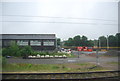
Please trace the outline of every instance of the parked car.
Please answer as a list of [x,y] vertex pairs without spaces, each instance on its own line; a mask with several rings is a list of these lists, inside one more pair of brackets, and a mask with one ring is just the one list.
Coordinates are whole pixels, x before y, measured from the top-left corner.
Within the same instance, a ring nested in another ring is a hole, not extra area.
[[6,56],[6,58],[12,58],[12,56]]

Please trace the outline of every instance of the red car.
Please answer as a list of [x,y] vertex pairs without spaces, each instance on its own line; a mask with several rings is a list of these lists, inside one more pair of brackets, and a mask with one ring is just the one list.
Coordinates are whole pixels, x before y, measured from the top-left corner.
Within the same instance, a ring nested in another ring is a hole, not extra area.
[[77,47],[77,50],[80,51],[85,51],[92,52],[93,51],[92,47]]

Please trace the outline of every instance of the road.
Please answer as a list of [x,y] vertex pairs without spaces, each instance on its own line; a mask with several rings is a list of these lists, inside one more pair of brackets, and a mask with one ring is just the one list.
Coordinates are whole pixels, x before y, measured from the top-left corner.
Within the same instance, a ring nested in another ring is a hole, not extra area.
[[[96,53],[96,51],[88,52],[82,52],[84,51],[81,52],[79,51],[80,54],[85,53],[85,54],[89,54]],[[102,54],[106,53],[106,51],[99,51],[98,54]],[[73,54],[78,55],[78,51],[72,51]]]
[[[89,62],[96,63],[96,57],[93,57],[87,56],[83,54],[82,54],[78,56],[80,57],[78,58],[63,58],[59,59],[61,58],[57,59],[59,58],[54,59],[56,58],[52,59],[29,59],[15,58],[9,58],[7,59],[8,63],[25,63],[38,64],[56,64],[69,63],[78,63]],[[110,58],[106,57],[99,57],[99,61],[100,63],[109,62],[118,62],[118,58],[116,57],[108,57]]]

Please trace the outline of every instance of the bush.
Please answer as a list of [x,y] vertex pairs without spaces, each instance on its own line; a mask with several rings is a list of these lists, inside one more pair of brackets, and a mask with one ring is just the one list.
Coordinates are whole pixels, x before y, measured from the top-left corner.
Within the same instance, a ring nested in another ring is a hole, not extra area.
[[9,55],[9,51],[5,48],[3,48],[2,51],[2,56],[4,56]]
[[12,42],[10,47],[4,48],[2,50],[2,55],[5,56],[21,56],[20,49],[18,45],[16,43]]
[[21,56],[27,56],[32,54],[33,52],[32,48],[30,46],[26,46],[20,50],[21,54]]
[[5,66],[7,63],[7,61],[5,57],[2,57],[2,66]]
[[20,50],[19,46],[15,43],[9,47],[9,52],[11,56],[21,56]]
[[65,53],[49,52],[48,51],[46,52],[33,51],[31,47],[32,46],[26,46],[22,48],[18,46],[15,42],[12,42],[10,47],[6,48],[3,48],[2,50],[3,56],[14,56],[18,57],[21,56],[26,57],[30,55],[32,55],[36,56],[37,54],[42,55],[54,55],[52,56],[59,55],[69,55]]
[[14,42],[12,42],[10,46],[11,47],[3,48],[2,51],[2,55],[5,56],[18,56],[16,57],[23,56],[27,56],[33,53],[31,52],[33,51],[31,47],[30,46],[26,46],[22,48],[21,48]]

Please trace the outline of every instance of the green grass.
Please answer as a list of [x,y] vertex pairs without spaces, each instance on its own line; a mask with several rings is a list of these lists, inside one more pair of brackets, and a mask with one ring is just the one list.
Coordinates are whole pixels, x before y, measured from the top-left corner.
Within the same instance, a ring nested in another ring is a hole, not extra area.
[[98,56],[109,57],[119,57],[116,55],[117,56],[111,55],[103,54]]
[[111,64],[118,65],[120,63],[116,62],[109,62],[106,64]]
[[[47,73],[62,72],[83,72],[92,71],[96,71],[105,70],[105,69],[101,67],[96,67],[91,69],[89,68],[96,66],[94,64],[86,63],[84,64],[83,62],[82,64],[78,63],[74,63],[70,64],[5,64],[7,65],[2,68],[3,72],[42,72],[40,73],[44,72],[42,73],[47,72]],[[70,65],[73,66],[78,66],[74,68],[72,67],[70,67]]]
[[76,55],[72,54],[67,54],[65,55],[69,58],[73,58],[78,57]]
[[92,64],[88,63],[78,63],[77,65],[83,66],[91,64],[89,65],[93,65]]

